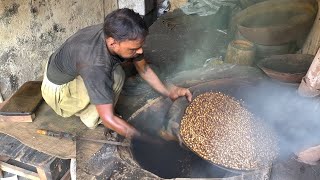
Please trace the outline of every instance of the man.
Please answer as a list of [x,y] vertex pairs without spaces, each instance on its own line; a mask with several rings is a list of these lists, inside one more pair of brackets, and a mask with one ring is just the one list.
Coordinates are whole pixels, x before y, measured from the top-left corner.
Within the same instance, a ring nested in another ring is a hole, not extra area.
[[69,38],[62,46],[51,55],[47,65],[41,89],[43,97],[49,106],[60,116],[67,117],[74,115],[79,116],[82,122],[88,127],[93,129],[101,122],[107,127],[128,138],[141,135],[138,131],[124,120],[114,114],[114,106],[117,101],[125,79],[125,75],[120,63],[124,61],[132,61],[141,77],[153,88],[161,94],[174,100],[181,96],[185,96],[191,102],[192,95],[188,89],[173,86],[167,87],[163,84],[154,72],[148,65],[144,59],[142,46],[148,33],[148,29],[139,14],[129,9],[119,9],[109,14],[106,18],[103,25],[98,25],[92,26],[82,29]]

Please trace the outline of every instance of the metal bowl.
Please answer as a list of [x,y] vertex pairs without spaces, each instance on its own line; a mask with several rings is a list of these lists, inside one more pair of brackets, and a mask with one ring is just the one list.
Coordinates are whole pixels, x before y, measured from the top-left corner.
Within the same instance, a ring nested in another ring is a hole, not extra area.
[[313,55],[303,54],[287,54],[283,55],[274,55],[267,58],[265,58],[258,63],[257,66],[269,76],[270,78],[275,79],[282,82],[291,83],[300,83],[302,79],[306,74],[312,62],[314,57]]
[[265,45],[280,45],[288,43],[297,41],[305,38],[305,34],[309,32],[312,25],[314,21],[317,11],[313,3],[303,1],[299,0],[278,0],[276,1],[267,1],[255,4],[241,11],[234,16],[231,23],[231,32],[235,33],[237,29],[247,39],[252,42],[256,44]]

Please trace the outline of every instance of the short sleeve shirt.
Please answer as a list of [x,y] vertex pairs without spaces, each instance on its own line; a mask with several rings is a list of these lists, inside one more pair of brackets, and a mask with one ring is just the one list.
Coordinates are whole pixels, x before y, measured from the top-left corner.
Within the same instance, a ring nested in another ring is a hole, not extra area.
[[[47,74],[48,79],[52,82],[59,85],[67,83],[75,79],[79,75],[82,77],[92,104],[112,104],[114,95],[112,87],[113,82],[112,72],[118,64],[126,60],[117,56],[111,55],[108,50],[105,41],[105,37],[103,31],[103,24],[91,26],[80,30],[68,39],[67,39],[65,43],[51,55],[49,60]],[[139,60],[144,59],[140,56],[134,60]]]

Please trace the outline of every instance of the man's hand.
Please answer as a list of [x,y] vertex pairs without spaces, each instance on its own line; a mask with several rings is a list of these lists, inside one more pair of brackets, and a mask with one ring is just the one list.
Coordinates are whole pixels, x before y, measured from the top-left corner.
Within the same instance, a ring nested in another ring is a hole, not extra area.
[[320,145],[318,146],[312,147],[303,151],[298,154],[298,160],[307,164],[314,165],[318,164],[320,160]]
[[172,86],[168,87],[169,91],[169,98],[174,101],[175,100],[180,97],[185,96],[190,103],[192,99],[192,95],[191,93],[188,89],[171,85]]
[[190,101],[191,103],[192,95],[189,90],[185,88],[179,87],[172,85],[167,86],[167,87],[162,83],[158,77],[151,68],[150,68],[145,60],[140,60],[142,61],[135,61],[134,64],[141,77],[154,89],[161,94],[165,96],[167,96],[173,100],[175,100],[179,97],[184,96],[188,99],[189,103]]
[[102,122],[104,125],[106,127],[113,130],[119,134],[127,138],[131,138],[140,136],[140,132],[131,125],[121,118],[114,115],[113,111],[113,105],[111,104],[99,104],[101,105],[96,105],[96,108],[99,115],[102,120]]

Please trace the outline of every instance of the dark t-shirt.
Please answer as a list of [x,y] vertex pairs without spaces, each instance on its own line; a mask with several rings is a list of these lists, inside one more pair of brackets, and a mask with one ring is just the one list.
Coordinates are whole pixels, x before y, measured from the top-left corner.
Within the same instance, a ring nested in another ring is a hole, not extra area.
[[[112,87],[113,83],[112,71],[114,70],[117,65],[125,60],[117,56],[111,55],[108,50],[105,43],[105,37],[103,31],[103,24],[90,26],[80,30],[68,39],[67,39],[65,43],[51,55],[49,62],[47,73],[48,79],[52,82],[59,85],[64,84],[73,80],[79,75],[81,76],[84,81],[87,90],[92,104],[112,104],[114,95]],[[139,60],[144,59],[142,55],[133,60]]]

